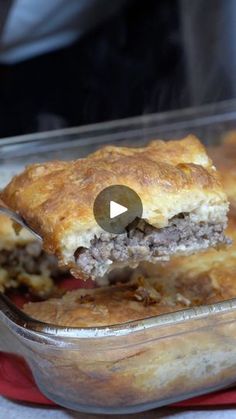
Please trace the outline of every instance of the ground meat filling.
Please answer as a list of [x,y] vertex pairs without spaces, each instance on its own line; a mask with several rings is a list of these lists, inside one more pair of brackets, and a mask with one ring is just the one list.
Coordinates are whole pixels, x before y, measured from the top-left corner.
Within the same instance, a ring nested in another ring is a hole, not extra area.
[[168,226],[160,229],[158,229],[148,224],[143,220],[139,220],[129,227],[126,234],[116,235],[104,232],[100,237],[95,237],[91,242],[90,249],[80,248],[75,252],[75,259],[78,265],[84,272],[93,277],[102,277],[107,270],[107,266],[115,263],[134,265],[144,260],[152,262],[159,260],[168,260],[170,255],[183,251],[189,253],[222,243],[228,243],[223,232],[225,228],[224,223],[215,224],[213,223],[196,223],[192,221],[188,215],[181,214],[170,221]]
[[46,271],[56,275],[59,272],[56,259],[52,256],[45,253],[42,249],[40,243],[34,242],[21,247],[16,247],[11,250],[2,250],[0,253],[0,266],[8,271],[13,277],[20,272],[24,271],[29,274],[39,275]]
[[6,291],[24,287],[30,294],[43,299],[48,298],[54,290],[54,278],[56,278],[63,273],[58,268],[57,260],[54,256],[46,254],[42,249],[40,243],[36,242],[32,242],[22,246],[17,246],[10,250],[2,249],[0,252],[0,292],[8,292]]

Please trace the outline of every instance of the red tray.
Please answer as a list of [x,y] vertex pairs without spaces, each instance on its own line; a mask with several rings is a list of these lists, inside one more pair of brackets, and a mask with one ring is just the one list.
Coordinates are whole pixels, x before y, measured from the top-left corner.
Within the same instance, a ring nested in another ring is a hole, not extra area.
[[[56,405],[44,396],[37,387],[31,372],[28,366],[24,360],[18,356],[0,352],[0,394],[8,398],[20,401],[48,405]],[[236,389],[232,388],[194,398],[173,405],[171,406],[180,407],[215,406],[223,406],[236,404]],[[82,283],[84,287],[90,288],[94,285],[88,282],[86,283],[74,279],[68,278],[59,285],[63,288],[70,290],[80,288]],[[16,295],[11,298],[20,308],[26,300],[22,297]]]

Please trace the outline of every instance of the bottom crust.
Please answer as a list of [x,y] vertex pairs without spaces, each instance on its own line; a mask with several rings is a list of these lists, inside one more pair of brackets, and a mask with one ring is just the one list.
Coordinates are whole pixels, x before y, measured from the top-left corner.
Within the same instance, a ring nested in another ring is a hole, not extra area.
[[[105,286],[91,290],[81,289],[67,293],[64,297],[51,299],[44,302],[26,304],[24,310],[31,316],[39,320],[63,326],[86,327],[102,326],[127,322],[178,310],[193,306],[203,305],[236,297],[236,242],[222,250],[209,249],[195,255],[174,257],[168,262],[159,263],[155,265],[145,262],[132,272],[130,279],[122,278],[122,283],[120,274],[113,274],[112,281],[115,285]],[[236,238],[236,220],[231,216],[227,233],[231,239]]]

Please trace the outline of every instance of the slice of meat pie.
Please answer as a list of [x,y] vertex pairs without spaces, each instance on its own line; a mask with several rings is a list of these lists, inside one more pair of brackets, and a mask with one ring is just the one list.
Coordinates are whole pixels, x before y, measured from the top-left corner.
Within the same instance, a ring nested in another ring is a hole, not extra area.
[[[127,265],[134,267],[141,261],[155,262],[168,259],[173,254],[188,254],[227,242],[224,233],[227,221],[228,202],[220,182],[218,174],[201,143],[192,135],[178,141],[153,141],[145,148],[135,148],[107,146],[83,159],[71,161],[55,161],[28,166],[23,173],[15,177],[2,193],[1,197],[5,204],[20,214],[34,230],[42,236],[45,250],[56,255],[61,266],[69,267],[75,276],[98,278],[114,268]],[[124,185],[135,191],[140,197],[143,207],[142,218],[127,226],[124,233],[116,234],[105,231],[97,224],[93,212],[94,201],[99,193],[105,188],[114,185]]]

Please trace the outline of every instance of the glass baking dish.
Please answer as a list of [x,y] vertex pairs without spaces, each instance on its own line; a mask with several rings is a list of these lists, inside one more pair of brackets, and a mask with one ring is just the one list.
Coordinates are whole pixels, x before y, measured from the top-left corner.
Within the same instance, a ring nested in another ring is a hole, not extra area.
[[[39,388],[48,398],[61,405],[78,411],[107,414],[112,413],[118,414],[139,412],[161,406],[232,385],[236,380],[236,299],[162,315],[142,320],[106,327],[76,328],[65,328],[43,323],[30,318],[12,304],[5,296],[0,295],[0,350],[23,356],[30,367]],[[66,159],[82,157],[106,143],[141,145],[154,138],[179,138],[189,133],[194,133],[208,145],[219,143],[226,134],[236,128],[236,100],[203,107],[100,124],[8,139],[1,139],[0,144],[0,187],[4,186],[13,174],[18,173],[26,164],[54,159]]]

